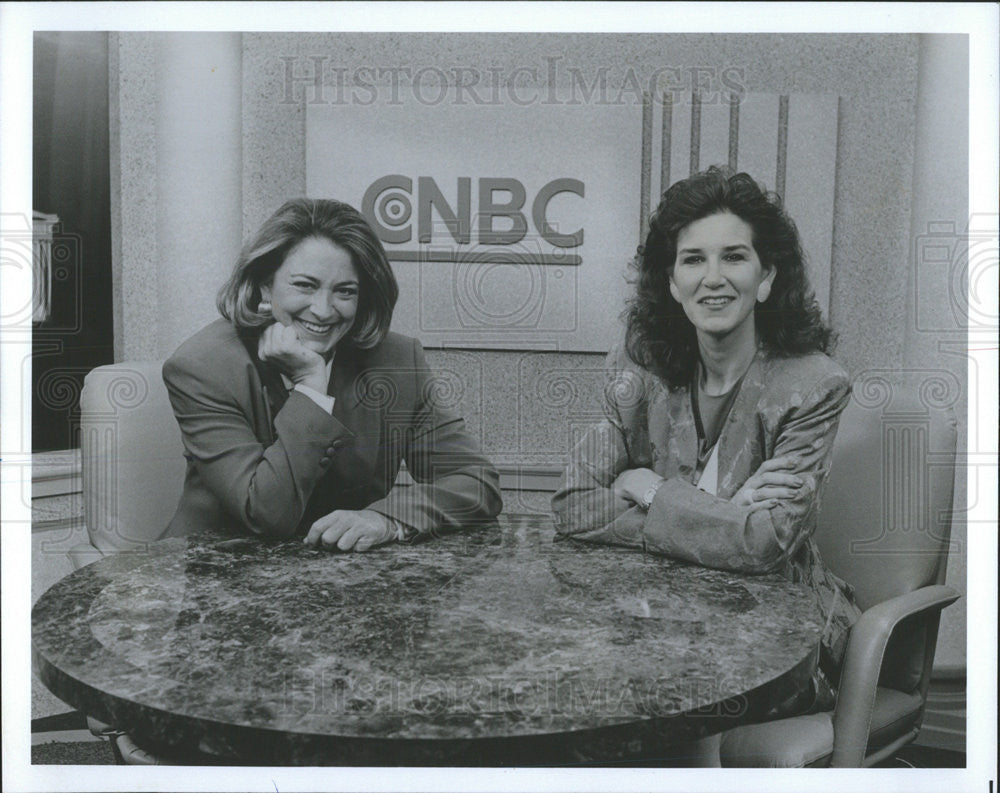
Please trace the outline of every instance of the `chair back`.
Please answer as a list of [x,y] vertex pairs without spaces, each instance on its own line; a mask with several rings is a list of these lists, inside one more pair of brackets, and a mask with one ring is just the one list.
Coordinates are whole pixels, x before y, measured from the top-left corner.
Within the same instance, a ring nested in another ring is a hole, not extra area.
[[861,378],[856,382],[850,402],[843,413],[834,447],[832,466],[824,492],[815,538],[826,565],[853,586],[859,606],[863,609],[926,585],[943,583],[949,550],[956,457],[957,424],[953,408],[936,397],[940,394],[926,387],[921,391],[877,380]]
[[124,362],[93,369],[86,377],[81,394],[81,439],[84,515],[91,543],[103,553],[142,548],[145,544],[160,537],[174,513],[182,490],[186,466],[180,432],[173,414],[161,373],[162,362]]
[[[861,610],[928,585],[944,583],[949,550],[956,460],[957,424],[952,406],[941,398],[943,389],[889,384],[883,377],[870,375],[856,380],[851,400],[843,413],[833,452],[833,461],[823,497],[815,539],[825,563],[835,573],[854,587],[856,600]],[[937,618],[895,630],[886,652],[880,684],[902,691],[927,690],[936,642]]]

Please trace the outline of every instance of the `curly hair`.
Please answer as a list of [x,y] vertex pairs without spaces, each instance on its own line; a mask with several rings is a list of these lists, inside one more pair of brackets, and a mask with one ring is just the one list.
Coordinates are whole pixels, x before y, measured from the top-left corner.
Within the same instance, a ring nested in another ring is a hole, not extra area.
[[264,224],[242,249],[231,275],[218,292],[216,304],[221,314],[240,330],[257,332],[274,320],[271,315],[258,312],[261,295],[260,287],[269,283],[290,252],[301,242],[312,237],[325,238],[348,251],[360,278],[358,316],[346,341],[361,349],[374,347],[382,341],[388,331],[398,294],[398,285],[381,243],[363,216],[349,205],[332,199],[295,198],[285,203]]
[[679,232],[693,222],[715,214],[730,212],[751,226],[753,246],[764,268],[777,270],[768,301],[755,306],[755,326],[759,340],[773,356],[799,355],[816,351],[826,352],[836,340],[832,330],[823,322],[819,307],[806,279],[804,256],[795,224],[784,210],[779,195],[766,192],[746,173],[734,173],[726,168],[712,167],[675,183],[666,191],[651,218],[646,242],[638,247],[632,266],[637,270],[636,292],[625,313],[627,325],[625,348],[630,360],[665,380],[670,388],[682,388],[691,382],[699,356],[696,331],[680,305],[670,294],[669,281],[676,259]]

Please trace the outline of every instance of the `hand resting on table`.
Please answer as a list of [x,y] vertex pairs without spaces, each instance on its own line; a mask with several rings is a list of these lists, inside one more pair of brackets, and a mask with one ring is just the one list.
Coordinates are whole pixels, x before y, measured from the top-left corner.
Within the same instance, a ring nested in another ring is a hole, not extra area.
[[305,544],[331,550],[351,551],[365,551],[373,547],[390,542],[396,538],[396,530],[390,521],[379,513],[368,510],[336,510],[314,522],[303,541]]

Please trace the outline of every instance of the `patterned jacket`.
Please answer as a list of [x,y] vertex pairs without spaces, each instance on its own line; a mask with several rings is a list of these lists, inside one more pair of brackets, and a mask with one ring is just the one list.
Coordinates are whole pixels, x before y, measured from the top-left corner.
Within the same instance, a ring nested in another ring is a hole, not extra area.
[[[552,499],[558,532],[576,539],[635,547],[710,567],[751,574],[778,572],[813,589],[826,622],[822,645],[836,664],[842,658],[848,631],[859,613],[849,586],[826,568],[812,539],[840,414],[851,396],[849,381],[843,370],[827,356],[818,353],[794,357],[775,357],[760,349],[747,372],[718,441],[718,488],[715,496],[694,486],[698,443],[689,387],[670,390],[660,378],[632,364],[619,349],[607,358],[612,375],[605,393],[605,419],[590,429],[574,449],[560,489]],[[795,459],[794,473],[805,481],[795,496],[754,514],[729,500],[764,461],[785,454]],[[665,478],[647,512],[617,497],[612,488],[616,477],[626,469],[649,467]]]

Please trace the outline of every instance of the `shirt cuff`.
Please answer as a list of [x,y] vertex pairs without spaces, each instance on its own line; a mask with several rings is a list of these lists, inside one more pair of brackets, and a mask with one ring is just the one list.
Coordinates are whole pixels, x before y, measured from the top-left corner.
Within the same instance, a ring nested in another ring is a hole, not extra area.
[[298,391],[306,396],[329,414],[332,415],[335,402],[335,398],[329,395],[323,394],[308,386],[301,384],[296,384],[294,390]]
[[415,528],[397,519],[381,513],[388,523],[395,531],[395,541],[402,543],[410,543],[414,538],[418,536],[420,532]]
[[395,526],[395,538],[397,542],[404,542],[407,535],[406,529],[402,524],[394,520],[390,519],[390,525]]

